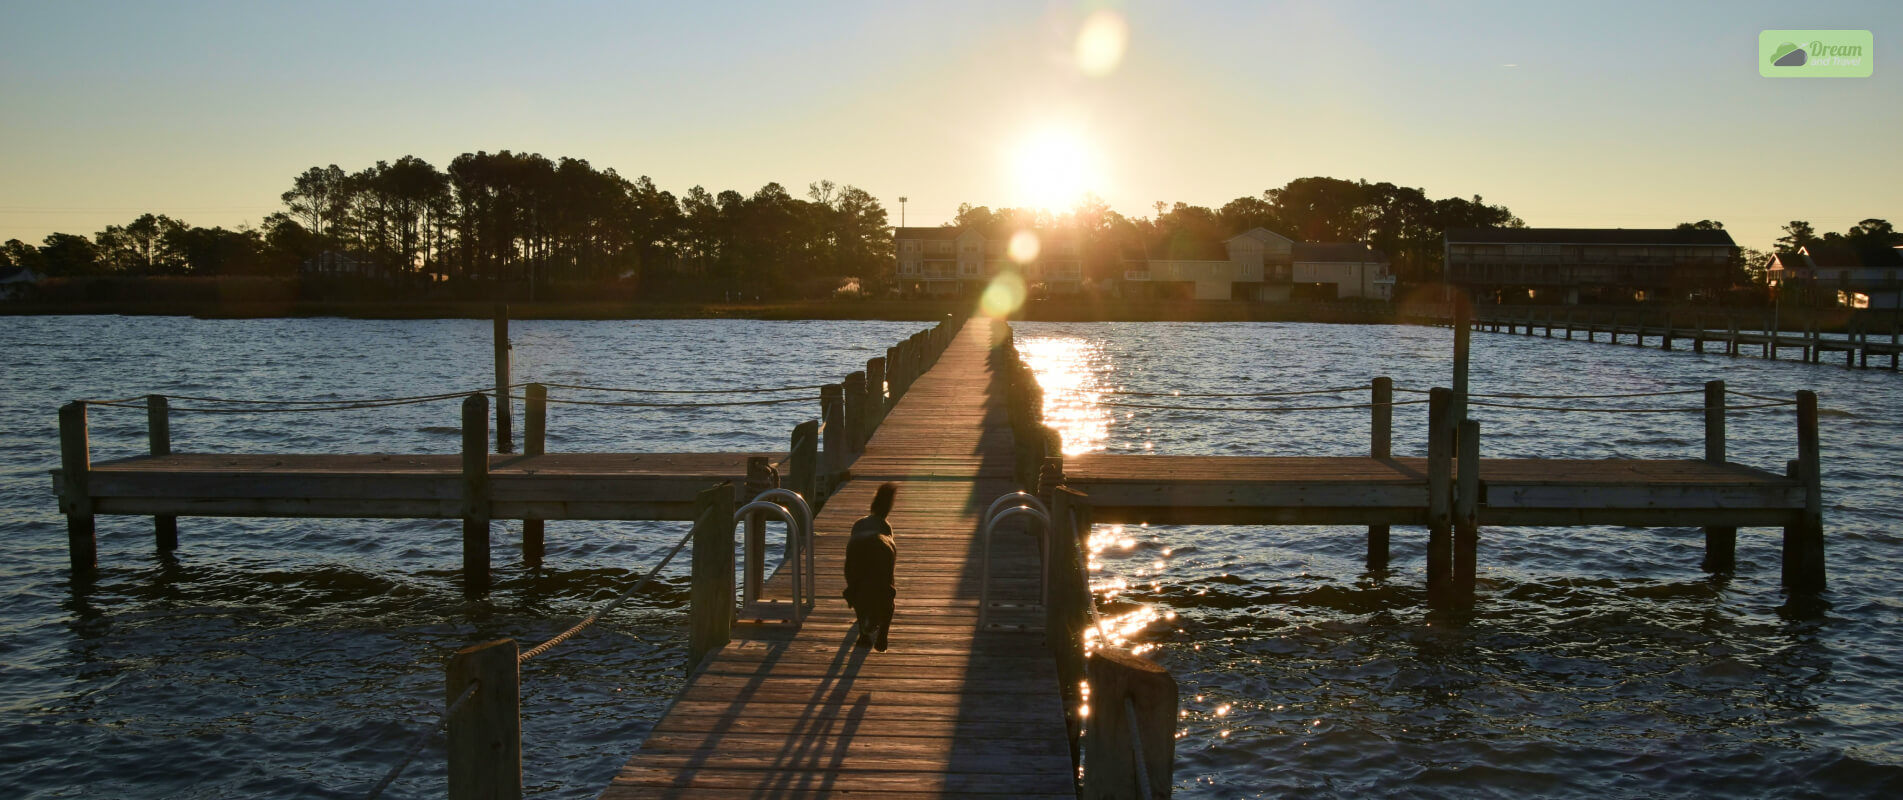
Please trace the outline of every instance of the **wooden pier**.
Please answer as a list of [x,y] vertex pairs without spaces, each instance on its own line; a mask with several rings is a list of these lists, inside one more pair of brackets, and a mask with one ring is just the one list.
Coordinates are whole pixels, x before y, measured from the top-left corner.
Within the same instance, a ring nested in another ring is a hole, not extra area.
[[[844,795],[897,799],[976,795],[1074,799],[1074,770],[1058,673],[1046,645],[1038,599],[1038,549],[1031,537],[1000,534],[993,545],[992,617],[1008,624],[978,629],[980,517],[994,499],[1015,489],[1013,439],[996,374],[989,363],[991,326],[976,321],[963,329],[926,374],[895,404],[850,468],[850,480],[817,516],[818,605],[802,625],[735,621],[731,642],[709,654],[649,736],[603,794],[603,798],[736,798]],[[853,615],[841,598],[844,548],[853,521],[865,514],[875,487],[890,480],[900,487],[891,519],[899,551],[898,605],[887,653],[854,647]]]
[[[1735,356],[1755,354],[1767,359],[1776,359],[1785,350],[1797,350],[1805,363],[1824,363],[1828,353],[1844,353],[1844,366],[1867,368],[1873,355],[1895,372],[1903,355],[1903,329],[1893,324],[1881,331],[1853,323],[1844,338],[1826,337],[1814,324],[1797,333],[1786,333],[1771,314],[1751,315],[1680,314],[1559,307],[1530,307],[1493,306],[1476,309],[1471,321],[1476,330],[1571,340],[1577,335],[1589,341],[1673,350],[1675,345],[1703,354],[1709,345],[1722,348],[1716,351]],[[1452,324],[1451,317],[1442,321]]]

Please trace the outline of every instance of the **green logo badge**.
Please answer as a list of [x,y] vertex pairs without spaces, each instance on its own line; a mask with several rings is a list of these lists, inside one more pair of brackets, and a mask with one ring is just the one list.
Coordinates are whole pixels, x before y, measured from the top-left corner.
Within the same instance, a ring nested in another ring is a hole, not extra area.
[[1868,30],[1763,30],[1759,39],[1759,73],[1766,77],[1870,77],[1873,71],[1873,36]]

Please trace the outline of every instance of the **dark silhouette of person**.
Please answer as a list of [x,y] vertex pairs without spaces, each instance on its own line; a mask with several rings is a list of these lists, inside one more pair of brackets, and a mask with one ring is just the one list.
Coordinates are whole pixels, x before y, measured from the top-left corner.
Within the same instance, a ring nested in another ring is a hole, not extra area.
[[859,630],[856,646],[872,645],[879,652],[887,651],[889,626],[894,613],[896,591],[895,577],[896,553],[892,530],[887,521],[896,493],[896,483],[884,483],[877,489],[868,515],[855,522],[846,548],[844,597],[856,613]]

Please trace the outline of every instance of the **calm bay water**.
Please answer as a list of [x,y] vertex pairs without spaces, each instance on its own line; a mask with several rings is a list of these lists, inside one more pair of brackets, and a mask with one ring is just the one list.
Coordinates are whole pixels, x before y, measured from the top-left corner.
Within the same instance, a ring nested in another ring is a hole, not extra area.
[[[1188,527],[1098,530],[1103,596],[1131,639],[1179,676],[1186,710],[1177,769],[1180,796],[1888,796],[1903,791],[1903,647],[1897,629],[1903,379],[1887,373],[1476,334],[1474,391],[1594,393],[1688,388],[1714,376],[1763,395],[1814,387],[1822,398],[1831,590],[1820,607],[1791,607],[1777,588],[1777,531],[1742,531],[1736,578],[1711,578],[1696,571],[1703,535],[1695,529],[1527,529],[1483,531],[1481,608],[1468,619],[1427,615],[1421,581],[1423,531],[1396,528],[1390,572],[1366,574],[1360,529]],[[0,784],[19,797],[360,797],[441,706],[441,659],[453,647],[504,636],[539,642],[644,571],[683,530],[677,523],[550,523],[547,569],[532,573],[515,562],[515,525],[496,525],[498,591],[482,602],[461,599],[457,522],[183,519],[177,559],[154,556],[148,519],[100,517],[102,578],[81,595],[65,582],[65,541],[44,470],[57,464],[54,409],[68,398],[163,394],[290,398],[386,396],[475,387],[489,380],[488,322],[10,318],[0,332],[9,391],[0,397],[0,527],[11,549],[0,568]],[[1449,332],[1435,329],[1267,324],[1029,324],[1019,328],[1073,449],[1190,454],[1357,454],[1365,449],[1365,411],[1264,415],[1102,407],[1100,391],[1269,391],[1363,384],[1380,373],[1417,388],[1446,382]],[[681,684],[686,564],[619,613],[523,668],[527,782],[542,797],[594,797]],[[514,324],[517,379],[664,389],[832,382],[920,326],[916,323],[699,321],[527,322]],[[450,403],[324,414],[174,416],[174,446],[183,451],[455,452],[458,408]],[[812,404],[675,412],[555,407],[550,424],[551,450],[778,450]],[[1589,415],[1477,409],[1487,456],[1692,457],[1702,452],[1697,414]],[[1790,411],[1734,414],[1734,459],[1775,469],[1796,452]],[[145,446],[142,411],[93,410],[94,458],[135,455]],[[389,796],[440,796],[440,739],[411,766]],[[1396,453],[1424,451],[1424,405],[1396,410]],[[1633,406],[1696,405],[1696,399],[1664,397]]]
[[[1663,391],[1723,378],[1734,389],[1784,397],[1807,387],[1820,393],[1831,590],[1821,606],[1788,603],[1778,586],[1780,530],[1741,530],[1736,577],[1715,579],[1697,570],[1704,537],[1699,529],[1482,529],[1478,612],[1466,617],[1428,614],[1422,577],[1425,530],[1395,528],[1391,570],[1373,575],[1364,569],[1365,529],[1333,527],[1098,527],[1099,596],[1125,617],[1120,631],[1178,676],[1185,712],[1177,747],[1178,796],[1725,797],[1895,797],[1903,791],[1903,637],[1899,637],[1903,485],[1895,470],[1903,449],[1903,379],[1896,374],[1476,333],[1471,391],[1570,394]],[[1340,387],[1388,374],[1398,386],[1425,388],[1448,383],[1451,332],[1437,329],[1263,324],[1107,324],[1021,324],[1020,345],[1048,387],[1047,415],[1066,432],[1066,449],[1167,454],[1360,455],[1367,450],[1367,412],[1227,413],[1103,407],[1100,401],[1214,407],[1224,400],[1103,395],[1104,391],[1240,392]],[[1701,458],[1701,415],[1559,413],[1475,407],[1484,457]],[[1731,459],[1779,472],[1796,451],[1793,411],[1737,411],[1729,417]],[[1396,408],[1395,453],[1424,454],[1426,406]],[[1700,405],[1692,395],[1601,402],[1561,401],[1541,405],[1655,408]],[[1367,398],[1355,394],[1232,403],[1319,405]]]

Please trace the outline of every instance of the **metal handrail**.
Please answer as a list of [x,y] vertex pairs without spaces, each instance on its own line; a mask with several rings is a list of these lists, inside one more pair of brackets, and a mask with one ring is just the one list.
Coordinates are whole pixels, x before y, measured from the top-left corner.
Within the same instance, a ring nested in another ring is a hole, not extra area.
[[[988,618],[991,535],[997,522],[1013,516],[1026,515],[1034,517],[1043,523],[1045,533],[1039,537],[1041,558],[1048,561],[1048,537],[1051,524],[1050,514],[1042,509],[1042,503],[1027,495],[1031,503],[1037,503],[1038,508],[1024,503],[997,511],[997,503],[1013,499],[1015,495],[1025,495],[1025,492],[1014,492],[998,499],[987,513],[980,535],[981,543],[981,577],[979,610],[977,624],[980,629],[986,627]],[[1044,569],[1039,568],[1040,604],[1047,602],[1046,591],[1043,575]]]
[[[762,492],[754,498],[754,502],[772,502],[779,499],[791,500],[799,513],[801,536],[798,547],[803,556],[807,576],[816,576],[814,515],[809,504],[797,491],[785,488],[773,488]],[[806,581],[806,602],[816,604],[816,587],[817,579]],[[789,559],[794,555],[789,553]]]
[[[804,589],[802,577],[805,571],[799,561],[797,547],[799,524],[788,509],[776,503],[765,501],[753,501],[736,510],[732,522],[736,524],[743,522],[755,513],[764,511],[776,513],[787,525],[791,553],[788,558],[793,567],[793,595],[792,612],[794,623],[803,622],[805,614],[804,603],[800,602]],[[747,595],[757,597],[760,587],[746,587],[751,589]]]

